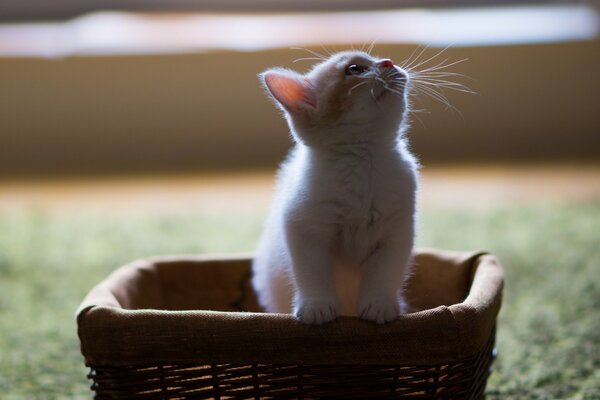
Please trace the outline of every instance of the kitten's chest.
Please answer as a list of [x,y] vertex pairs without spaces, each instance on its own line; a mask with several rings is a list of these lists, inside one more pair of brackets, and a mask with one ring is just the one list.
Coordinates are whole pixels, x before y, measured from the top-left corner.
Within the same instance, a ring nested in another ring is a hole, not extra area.
[[[334,169],[337,174],[332,177],[333,181],[328,186],[336,190],[330,194],[334,199],[336,224],[337,224],[342,247],[348,249],[361,249],[363,245],[371,246],[382,238],[390,221],[402,206],[403,202],[401,198],[404,194],[401,173],[397,169],[397,165],[392,162],[376,162],[371,159],[364,158],[353,162],[339,162]],[[406,190],[411,190],[407,186]]]
[[297,168],[305,178],[306,185],[296,185],[294,198],[299,200],[297,204],[315,221],[338,226],[345,236],[357,236],[373,234],[384,228],[389,220],[399,213],[412,213],[415,188],[415,175],[410,163],[403,159],[401,154],[393,148],[382,151],[376,151],[354,147],[353,151],[343,154],[311,154],[303,160],[302,168]]
[[332,168],[333,172],[327,185],[335,190],[330,194],[335,198],[335,202],[338,206],[338,217],[340,222],[352,226],[360,226],[367,227],[376,225],[381,219],[392,213],[399,196],[401,195],[399,174],[394,163],[377,161],[367,158],[356,160],[341,160]]
[[383,234],[386,223],[386,218],[389,218],[383,210],[385,209],[385,200],[383,196],[371,190],[364,190],[362,187],[339,191],[340,196],[338,204],[340,204],[339,210],[337,216],[337,223],[341,247],[347,251],[356,250],[365,246],[369,247],[380,239]]

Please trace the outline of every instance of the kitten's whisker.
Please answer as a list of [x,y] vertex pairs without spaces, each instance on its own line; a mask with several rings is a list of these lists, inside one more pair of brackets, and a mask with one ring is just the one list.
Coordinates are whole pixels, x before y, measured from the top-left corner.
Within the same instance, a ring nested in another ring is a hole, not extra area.
[[376,43],[378,39],[377,38],[373,40],[369,46],[366,51],[366,53],[370,55],[373,50]]
[[426,70],[419,71],[419,73],[426,73],[434,71],[437,71],[441,69],[456,65],[457,64],[467,61],[468,61],[468,58],[463,58],[465,59],[458,60],[453,62],[449,64],[443,65],[438,65],[430,68],[424,69]]
[[404,68],[402,69],[408,70],[412,69],[412,67],[424,53],[429,47],[429,45],[425,46],[424,46],[420,52],[415,56],[413,60],[409,63],[401,67]]
[[415,75],[432,76],[457,76],[464,77],[468,79],[472,79],[470,77],[464,74],[459,73],[450,71],[437,70],[433,71],[418,71],[414,70],[410,73]]
[[372,97],[375,101],[377,104],[377,99],[374,93],[374,87],[371,87],[370,92]]
[[418,113],[422,112],[426,112],[428,111],[421,109],[423,110],[411,110],[410,114],[411,118],[413,115],[419,122],[424,129],[426,126],[418,115]]
[[438,84],[427,83],[423,83],[437,88],[441,88],[470,94],[477,94],[476,92],[466,89],[459,88],[457,87],[440,85]]
[[446,88],[454,90],[461,91],[474,94],[476,93],[466,86],[462,84],[455,82],[448,81],[439,79],[430,79],[418,78],[413,80],[413,81],[422,83],[433,86]]
[[441,91],[437,91],[430,87],[418,85],[416,85],[420,91],[425,94],[434,99],[445,105],[446,109],[450,109],[458,113],[462,118],[462,113],[455,107],[451,104],[446,96]]
[[417,50],[419,49],[419,46],[416,46],[411,53],[409,57],[401,62],[400,66],[401,68],[405,68],[406,64],[407,66],[408,64]]
[[430,87],[419,85],[421,84],[416,84],[416,87],[421,91],[445,104],[449,104],[449,102],[446,96],[441,92]]
[[362,82],[360,82],[349,89],[348,94],[349,95],[351,95],[352,91],[357,88],[365,84],[369,83],[370,82],[366,80]]
[[432,113],[428,110],[424,109],[411,109],[410,112],[413,113],[424,113],[429,114]]
[[[417,111],[419,112],[424,112],[431,113],[430,111],[425,109],[424,106],[423,102],[419,95],[418,91],[413,91],[415,92],[411,92],[409,96],[410,101],[414,100],[414,101],[419,103],[421,107],[424,107],[421,109]],[[411,106],[410,110],[413,111],[412,107]]]
[[300,50],[308,52],[319,59],[319,60],[323,61],[327,60],[327,57],[326,56],[322,54],[307,48],[299,47],[293,47],[290,49],[295,50]]
[[407,91],[407,89],[405,85],[401,84],[397,85],[393,85],[390,89],[401,95],[403,96]]
[[335,51],[331,49],[324,45],[321,45],[321,47],[328,55],[328,57],[331,57],[335,52]]
[[422,78],[430,79],[428,78],[440,79],[449,77],[450,78],[464,78],[470,80],[474,80],[468,76],[463,74],[457,73],[439,71],[437,72],[429,72],[421,74],[422,73],[416,73],[416,72],[411,75],[414,79],[424,79]]
[[420,109],[414,108],[413,107],[413,99],[421,105],[421,107],[423,106],[423,105],[420,99],[411,94],[408,100],[407,101],[409,105],[408,107],[409,113],[409,117],[411,118],[414,116],[416,120],[418,120],[421,125],[425,128],[425,126],[426,126],[418,115],[420,113],[430,113],[429,111],[424,108],[419,108]]
[[309,60],[324,61],[322,58],[314,57],[302,57],[304,58],[300,58],[293,60],[293,64],[294,63],[301,61]]
[[477,93],[468,89],[458,88],[460,87],[449,86],[432,83],[422,82],[420,83],[425,84],[433,87],[446,89],[471,94],[477,94]]
[[476,94],[478,93],[469,90],[465,90],[452,87],[448,87],[436,85],[430,85],[433,87],[437,88],[441,88],[445,89],[452,90],[459,92],[471,94]]
[[[449,100],[443,91],[445,89],[457,91],[472,94],[477,94],[468,87],[460,83],[447,80],[442,78],[449,77],[466,77],[465,75],[456,73],[443,71],[444,69],[468,60],[464,59],[448,62],[449,58],[447,58],[433,66],[426,68],[421,71],[413,70],[409,71],[410,78],[416,89],[423,94],[436,100],[443,104],[448,108],[452,109],[462,116],[460,112],[456,107],[452,106]],[[439,52],[434,56],[429,58],[426,62],[428,62],[438,57],[447,47],[441,52]],[[425,63],[424,61],[414,66],[414,70]]]
[[421,84],[417,83],[416,82],[415,86],[418,90],[422,91],[425,94],[439,101],[448,107],[450,106],[449,100],[448,99],[443,92],[434,89],[434,88],[426,86],[422,86]]
[[414,82],[415,90],[414,97],[419,100],[418,94],[423,94],[443,104],[446,109],[450,109],[458,114],[462,117],[462,113],[457,108],[452,105],[446,96],[441,90],[442,89],[437,90],[433,89],[438,87],[436,86],[430,87],[426,86],[421,82]]
[[422,65],[423,65],[433,60],[438,57],[448,49],[451,45],[451,43],[444,48],[431,57],[430,57],[424,61],[423,61],[416,65],[410,68],[415,69],[416,69]]
[[410,70],[416,73],[427,73],[430,71],[434,72],[437,67],[443,68],[444,64],[450,60],[450,58],[448,57],[443,60],[439,62],[435,65],[430,67],[425,68],[423,71],[420,71],[415,68],[413,68]]

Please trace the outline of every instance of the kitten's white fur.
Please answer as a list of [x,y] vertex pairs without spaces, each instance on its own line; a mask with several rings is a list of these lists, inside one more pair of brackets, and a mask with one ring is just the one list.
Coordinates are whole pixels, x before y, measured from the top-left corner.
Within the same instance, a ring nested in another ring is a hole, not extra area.
[[[408,149],[404,133],[407,108],[408,74],[385,59],[378,59],[361,52],[343,52],[332,56],[305,75],[279,68],[266,71],[261,76],[266,89],[284,113],[296,144],[280,168],[276,193],[253,264],[253,284],[261,304],[267,312],[292,313],[306,324],[320,324],[333,320],[339,315],[350,315],[380,323],[396,319],[400,311],[400,290],[410,267],[415,230],[415,202],[417,186],[417,162]],[[360,66],[359,73],[351,69],[351,65]]]

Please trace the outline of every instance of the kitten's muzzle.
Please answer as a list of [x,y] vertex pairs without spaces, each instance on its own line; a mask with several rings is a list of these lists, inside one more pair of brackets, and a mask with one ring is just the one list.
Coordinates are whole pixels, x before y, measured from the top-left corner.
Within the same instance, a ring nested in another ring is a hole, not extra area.
[[393,80],[399,81],[406,82],[407,78],[407,73],[400,68],[394,65],[391,59],[384,59],[379,61],[376,65],[379,70],[387,76]]

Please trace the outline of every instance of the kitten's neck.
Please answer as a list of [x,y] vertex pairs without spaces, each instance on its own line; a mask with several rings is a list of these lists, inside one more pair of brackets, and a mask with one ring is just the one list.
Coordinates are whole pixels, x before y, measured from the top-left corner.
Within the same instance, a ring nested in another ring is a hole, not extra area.
[[357,170],[370,169],[377,165],[383,165],[390,160],[395,160],[402,157],[398,144],[398,137],[394,140],[385,141],[368,141],[348,143],[338,143],[321,147],[312,147],[301,145],[303,151],[307,157],[307,161],[315,168],[321,170],[336,170],[340,168]]
[[382,149],[382,150],[395,148],[399,141],[403,140],[403,127],[396,124],[386,126],[382,124],[360,127],[352,126],[339,126],[328,128],[315,128],[305,130],[301,129],[298,131],[291,125],[292,131],[300,133],[292,135],[300,142],[309,148],[310,151],[321,152],[327,152],[341,154],[354,152],[356,148],[369,149],[373,150]]

